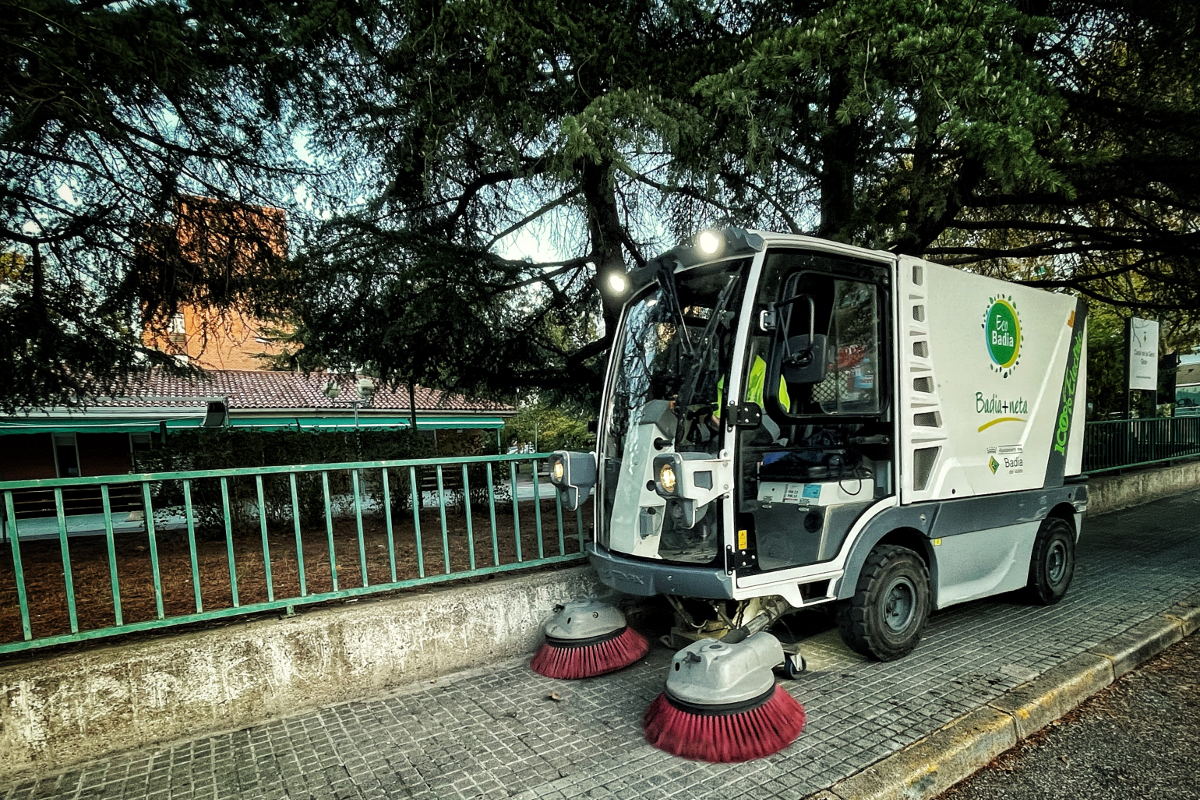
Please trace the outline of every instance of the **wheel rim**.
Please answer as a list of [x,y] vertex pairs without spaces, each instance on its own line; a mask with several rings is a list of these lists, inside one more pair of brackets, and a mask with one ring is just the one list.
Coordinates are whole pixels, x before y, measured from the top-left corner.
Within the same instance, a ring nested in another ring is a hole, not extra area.
[[1067,554],[1065,544],[1060,540],[1055,540],[1046,555],[1046,572],[1048,581],[1053,584],[1057,584],[1063,580],[1067,569]]
[[916,606],[916,587],[907,577],[900,577],[890,585],[884,597],[884,622],[889,629],[894,632],[904,631],[911,623],[915,614]]

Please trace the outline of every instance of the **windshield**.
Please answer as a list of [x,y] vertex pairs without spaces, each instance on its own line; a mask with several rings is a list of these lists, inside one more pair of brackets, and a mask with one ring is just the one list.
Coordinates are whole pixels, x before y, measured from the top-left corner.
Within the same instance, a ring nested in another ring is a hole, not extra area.
[[611,376],[605,442],[605,456],[622,458],[631,433],[642,423],[642,412],[652,400],[668,401],[677,418],[676,449],[703,450],[715,453],[719,448],[715,424],[733,343],[733,326],[740,278],[749,261],[743,260],[694,269],[676,276],[674,286],[657,284],[629,307],[613,353],[618,363]]
[[[722,441],[719,412],[733,348],[736,313],[750,260],[744,258],[699,267],[674,275],[665,272],[658,282],[629,304],[614,344],[600,455],[603,504],[600,543],[607,546],[619,484],[624,480],[623,503],[641,506],[640,495],[646,481],[641,477],[647,460],[660,450],[651,439],[661,436],[673,441],[675,450],[718,454]],[[716,552],[706,541],[706,555],[693,557],[707,562]],[[663,530],[662,514],[653,521],[653,531]]]

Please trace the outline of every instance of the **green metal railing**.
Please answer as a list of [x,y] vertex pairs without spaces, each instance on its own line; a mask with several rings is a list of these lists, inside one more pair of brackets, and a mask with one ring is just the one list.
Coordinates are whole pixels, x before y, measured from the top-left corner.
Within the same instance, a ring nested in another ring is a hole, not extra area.
[[1084,441],[1083,471],[1090,474],[1096,474],[1134,467],[1145,466],[1200,456],[1200,416],[1189,416],[1096,421],[1087,423]]
[[[291,613],[294,607],[552,564],[584,559],[584,511],[565,515],[557,493],[538,478],[537,464],[549,454],[533,454],[174,472],[83,478],[0,482],[0,654],[273,610]],[[1089,422],[1086,427],[1083,470],[1094,474],[1200,456],[1200,416]],[[529,480],[517,477],[527,467]]]
[[[564,515],[558,495],[536,472],[544,454],[537,454],[173,472],[84,478],[0,482],[4,518],[0,546],[0,654],[273,610],[291,613],[295,606],[329,601],[584,559],[584,511]],[[517,478],[528,465],[530,478]],[[77,536],[90,525],[91,536]]]

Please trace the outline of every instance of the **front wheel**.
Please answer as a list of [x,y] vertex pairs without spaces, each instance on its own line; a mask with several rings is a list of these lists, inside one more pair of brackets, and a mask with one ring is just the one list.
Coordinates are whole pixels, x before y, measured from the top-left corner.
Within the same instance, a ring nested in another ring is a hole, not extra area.
[[858,579],[855,594],[839,606],[838,627],[843,640],[854,650],[870,658],[881,661],[895,660],[911,652],[919,641],[931,605],[928,569],[923,561],[913,550],[895,545],[879,545],[868,556]]
[[1074,555],[1075,536],[1072,526],[1062,518],[1050,517],[1043,522],[1036,537],[1031,558],[1026,595],[1032,602],[1042,605],[1052,605],[1060,601],[1065,595],[1073,576],[1075,560]]

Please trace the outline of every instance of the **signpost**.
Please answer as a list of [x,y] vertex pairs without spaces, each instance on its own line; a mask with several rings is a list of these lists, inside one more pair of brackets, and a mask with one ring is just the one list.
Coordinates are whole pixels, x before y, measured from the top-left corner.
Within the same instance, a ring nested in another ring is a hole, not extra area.
[[1132,390],[1155,391],[1155,397],[1152,409],[1157,410],[1157,394],[1159,325],[1157,321],[1133,317],[1127,320],[1125,332],[1127,355],[1126,373],[1127,377],[1126,404],[1126,418],[1131,417]]

